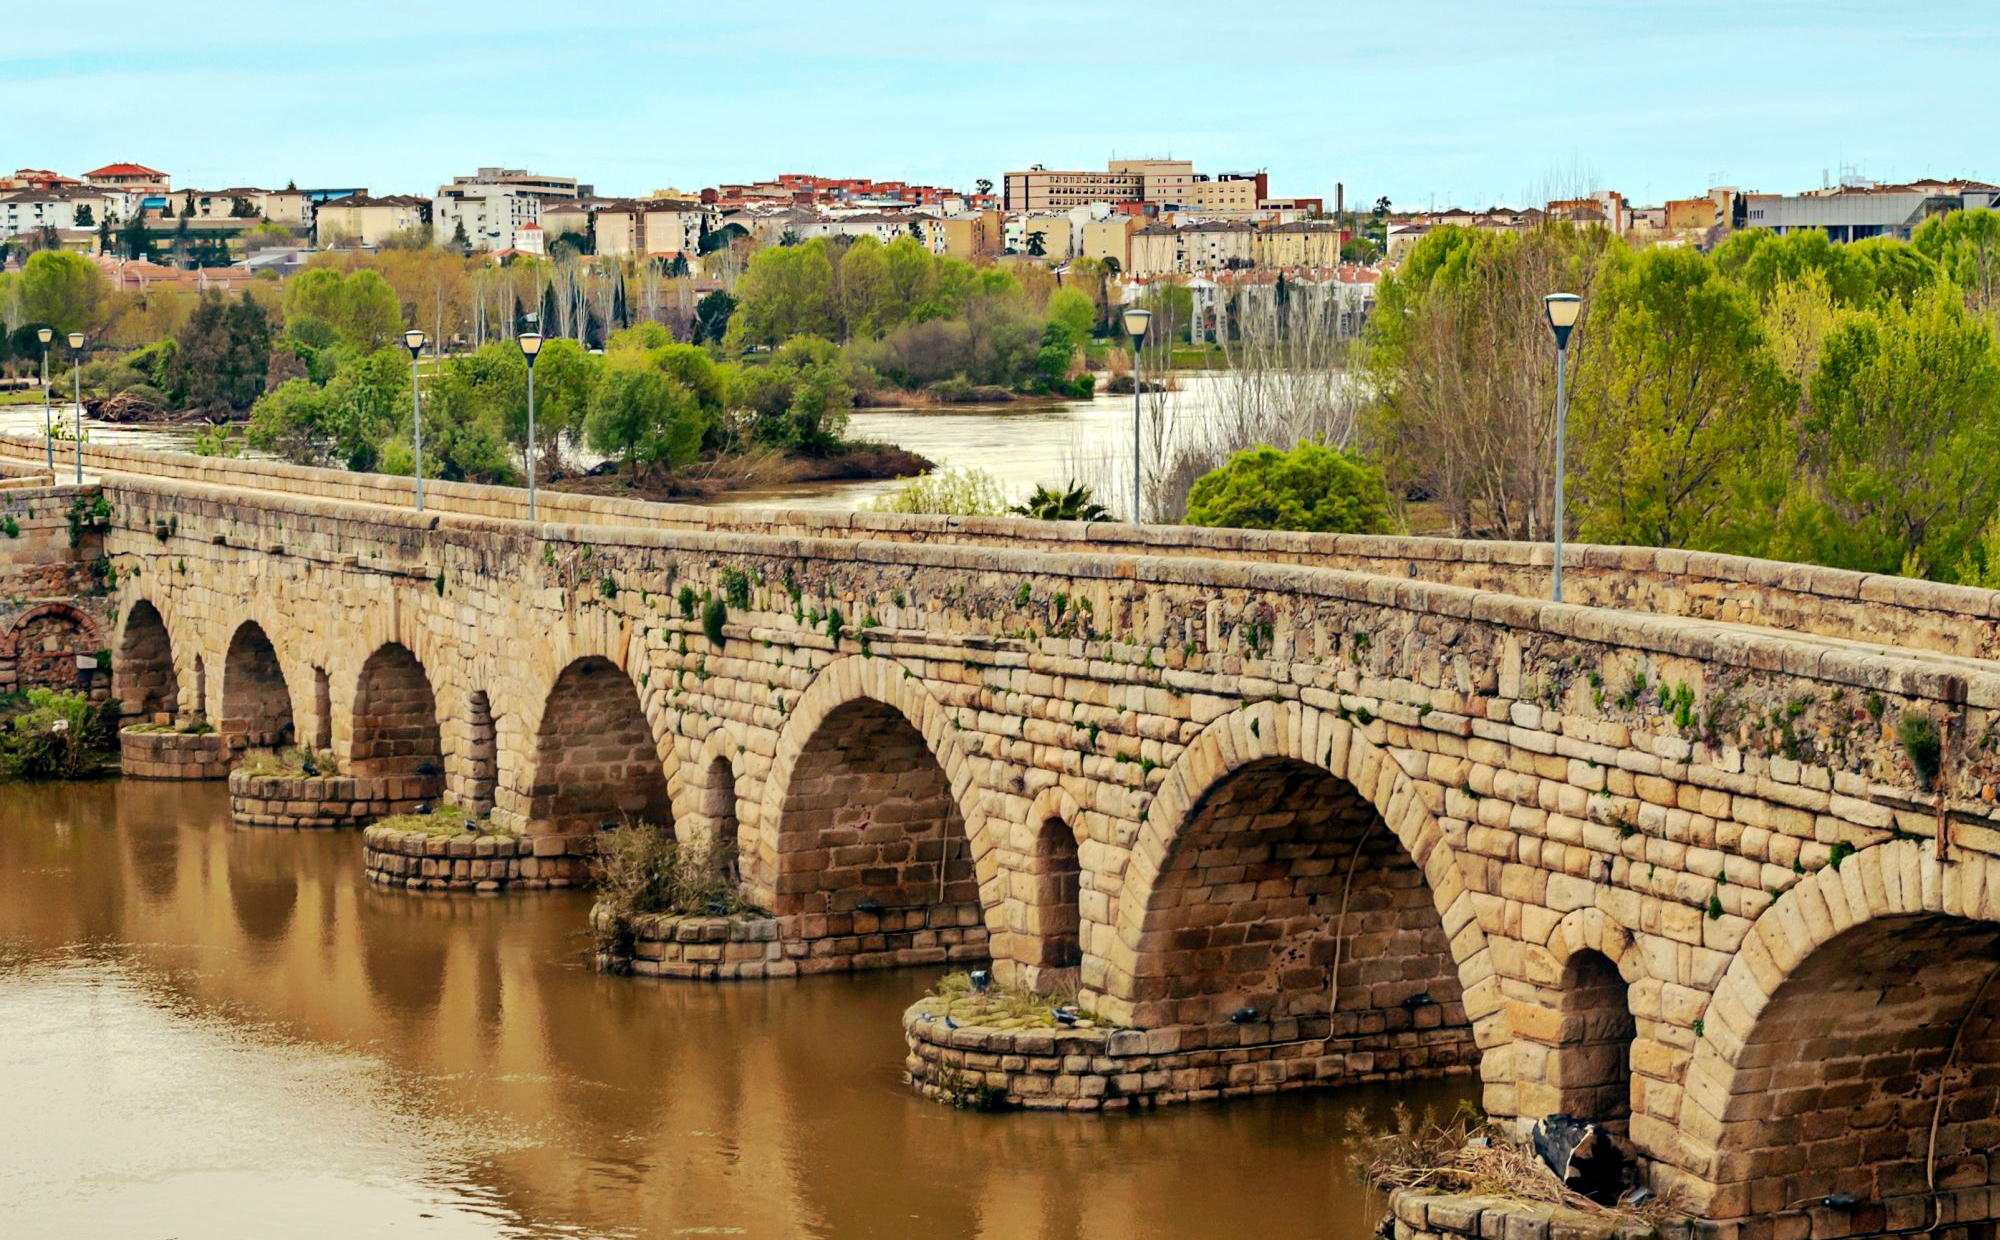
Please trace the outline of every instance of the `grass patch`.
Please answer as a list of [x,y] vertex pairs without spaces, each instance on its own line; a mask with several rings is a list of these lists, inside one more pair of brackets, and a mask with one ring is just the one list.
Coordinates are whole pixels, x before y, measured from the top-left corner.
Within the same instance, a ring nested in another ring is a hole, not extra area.
[[512,838],[518,832],[497,826],[488,820],[474,817],[461,807],[447,805],[438,807],[430,814],[398,814],[379,820],[374,824],[392,831],[442,837],[472,836]]
[[[945,975],[928,993],[933,1013],[949,1016],[957,1022],[993,1029],[1057,1030],[1067,1027],[1105,1029],[1116,1028],[1093,1012],[1076,1005],[1074,990],[1055,993],[1043,993],[991,983],[985,992],[974,990],[969,973],[961,971]],[[1076,1024],[1068,1027],[1056,1017],[1058,1009],[1068,1009],[1076,1015]]]
[[302,748],[294,747],[260,755],[247,761],[240,769],[249,777],[331,777],[339,774],[332,751],[315,752]]

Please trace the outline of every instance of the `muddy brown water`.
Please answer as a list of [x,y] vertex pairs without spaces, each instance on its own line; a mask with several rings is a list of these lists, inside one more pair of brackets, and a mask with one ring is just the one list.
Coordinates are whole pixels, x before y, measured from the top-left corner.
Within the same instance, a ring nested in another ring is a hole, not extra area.
[[1342,1133],[1354,1107],[1384,1116],[1396,1100],[1447,1110],[1473,1092],[1470,1083],[1347,1089],[1129,1115],[963,1114],[913,1096],[900,1084],[900,1013],[934,978],[912,971],[746,984],[677,984],[598,976],[582,960],[587,897],[574,893],[436,899],[378,892],[362,877],[357,834],[261,832],[232,828],[221,786],[112,781],[68,786],[0,785],[0,1234],[9,1237],[885,1237],[1056,1240],[1235,1237],[1363,1240],[1381,1210],[1346,1174]]

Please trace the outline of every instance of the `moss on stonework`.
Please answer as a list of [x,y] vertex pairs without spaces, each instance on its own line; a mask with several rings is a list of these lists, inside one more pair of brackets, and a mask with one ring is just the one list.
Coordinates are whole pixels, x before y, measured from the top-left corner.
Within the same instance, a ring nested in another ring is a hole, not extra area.
[[514,830],[497,826],[488,820],[474,817],[462,808],[455,806],[441,806],[429,814],[399,814],[378,820],[374,825],[395,832],[444,837],[470,836],[513,837],[519,833]]
[[330,750],[317,753],[302,748],[291,748],[261,755],[249,760],[240,768],[246,776],[299,778],[304,777],[330,778],[339,774],[334,755]]
[[[1108,1031],[1117,1028],[1092,1012],[1075,1005],[1073,993],[1048,994],[991,983],[984,992],[974,990],[969,972],[957,972],[944,976],[918,1006],[919,1010],[934,1017],[949,1016],[955,1023],[993,1030],[1092,1029]],[[1059,1009],[1075,1015],[1074,1024],[1066,1024],[1056,1016]]]

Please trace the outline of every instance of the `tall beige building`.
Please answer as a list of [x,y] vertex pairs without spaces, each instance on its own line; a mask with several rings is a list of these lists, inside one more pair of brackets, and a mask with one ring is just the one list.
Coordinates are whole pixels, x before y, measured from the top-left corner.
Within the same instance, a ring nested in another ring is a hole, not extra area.
[[1132,159],[1111,161],[1105,172],[1051,170],[1041,165],[1005,174],[1004,206],[1009,212],[1063,211],[1100,202],[1141,202],[1166,203],[1179,201],[1196,181],[1191,160]]

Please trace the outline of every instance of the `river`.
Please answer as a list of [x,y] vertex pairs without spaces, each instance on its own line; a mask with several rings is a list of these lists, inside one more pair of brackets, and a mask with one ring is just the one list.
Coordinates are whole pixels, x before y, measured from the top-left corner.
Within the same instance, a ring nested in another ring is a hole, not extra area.
[[[1023,498],[1039,483],[1058,487],[1070,480],[1092,482],[1115,499],[1130,493],[1133,399],[1130,394],[1060,402],[1022,402],[1003,405],[860,409],[850,415],[849,439],[895,445],[930,459],[943,469],[980,469],[991,475],[1014,501]],[[893,480],[809,484],[733,492],[712,501],[722,507],[777,506],[824,510],[852,510],[898,486]],[[1221,373],[1190,371],[1177,374],[1174,389],[1161,400],[1162,415],[1172,427],[1212,418],[1227,394]],[[133,426],[85,422],[93,441],[185,450],[197,432],[188,426]],[[0,431],[42,434],[42,407],[0,406]],[[1153,418],[1155,400],[1145,399],[1144,417]],[[74,405],[58,405],[58,413],[73,417]],[[55,444],[59,465],[66,444]]]
[[900,1085],[900,1012],[933,978],[913,971],[742,984],[683,984],[599,976],[582,961],[587,897],[577,893],[441,898],[377,891],[362,876],[358,835],[237,830],[221,785],[113,781],[63,786],[0,785],[0,1232],[11,1240],[90,1236],[149,1237],[912,1237],[921,1240],[1174,1240],[1216,1237],[1364,1240],[1381,1206],[1347,1176],[1342,1135],[1351,1108],[1383,1115],[1395,1099],[1450,1110],[1471,1084],[1382,1087],[1254,1099],[1133,1115],[963,1114],[919,1098]]

